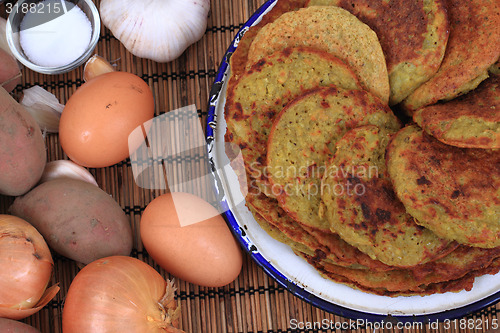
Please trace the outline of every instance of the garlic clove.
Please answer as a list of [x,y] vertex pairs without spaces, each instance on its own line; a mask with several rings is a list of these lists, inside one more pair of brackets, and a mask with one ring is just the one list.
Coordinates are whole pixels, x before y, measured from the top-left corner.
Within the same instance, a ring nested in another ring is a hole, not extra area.
[[98,55],[93,55],[86,63],[84,67],[84,81],[87,82],[93,78],[102,74],[103,74],[115,71],[115,68],[106,60],[102,57]]
[[177,58],[192,44],[198,41],[204,35],[207,24],[207,18],[210,7],[210,0],[151,0],[147,1],[127,0],[102,0],[100,6],[101,19],[106,27],[110,29],[114,36],[122,42],[126,49],[136,56],[153,60],[159,62],[168,62]]
[[91,173],[85,168],[74,163],[74,162],[67,160],[55,160],[57,161],[48,162],[46,165],[41,178],[39,184],[46,182],[50,180],[61,178],[70,178],[84,181],[91,184],[98,186],[97,182]]
[[43,132],[57,133],[58,131],[60,117],[64,107],[55,96],[40,86],[36,85],[23,91],[23,97],[20,104],[24,106],[27,111],[32,115],[39,125]]

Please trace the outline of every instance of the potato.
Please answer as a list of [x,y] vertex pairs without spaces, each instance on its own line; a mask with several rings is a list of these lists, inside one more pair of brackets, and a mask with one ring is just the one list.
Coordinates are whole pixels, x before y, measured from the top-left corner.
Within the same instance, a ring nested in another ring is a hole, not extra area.
[[0,194],[15,196],[22,195],[31,189],[39,180],[46,164],[46,158],[45,143],[39,126],[30,114],[8,94],[6,90],[0,87]]
[[42,183],[26,194],[17,198],[9,209],[11,214],[22,218],[31,223],[42,235],[51,249],[60,254],[81,263],[86,264],[103,257],[115,255],[129,255],[132,248],[132,234],[129,220],[121,208],[111,196],[96,186],[83,181],[69,178],[59,178]]
[[13,320],[12,319],[0,318],[0,332],[5,333],[40,333],[40,331],[31,326],[28,325],[19,321]]
[[6,37],[6,30],[7,20],[4,18],[0,18],[0,84],[6,91],[11,92],[17,85],[21,83],[21,75],[20,66],[18,62],[15,58],[10,49]]
[[21,73],[17,62],[15,58],[4,50],[0,48],[0,84],[6,91],[11,92],[17,85],[21,83]]

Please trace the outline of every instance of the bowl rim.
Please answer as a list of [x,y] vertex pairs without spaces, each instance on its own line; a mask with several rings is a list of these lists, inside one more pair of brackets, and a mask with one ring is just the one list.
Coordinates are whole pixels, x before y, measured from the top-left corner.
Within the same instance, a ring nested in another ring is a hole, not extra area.
[[[20,54],[17,48],[14,44],[13,37],[12,23],[14,18],[18,13],[13,10],[9,15],[7,19],[5,32],[6,36],[5,36],[11,52],[20,63],[34,71],[44,74],[52,74],[54,75],[66,73],[84,64],[94,52],[100,37],[101,27],[101,23],[100,14],[96,6],[92,0],[78,0],[74,1],[68,0],[76,5],[83,3],[88,6],[92,14],[93,20],[91,21],[92,27],[92,34],[90,42],[89,40],[89,45],[85,52],[72,62],[66,65],[54,67],[40,66],[30,61],[27,57]],[[29,0],[19,0],[15,6],[19,6]],[[92,19],[86,15],[90,21]]]

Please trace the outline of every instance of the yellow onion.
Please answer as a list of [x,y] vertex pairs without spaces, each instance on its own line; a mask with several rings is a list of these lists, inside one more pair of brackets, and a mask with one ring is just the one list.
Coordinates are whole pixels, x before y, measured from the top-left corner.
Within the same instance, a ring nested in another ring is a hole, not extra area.
[[63,310],[62,324],[64,333],[94,333],[117,332],[123,333],[162,332],[179,333],[183,331],[176,328],[181,309],[176,304],[174,297],[175,289],[172,282],[166,281],[157,271],[147,264],[135,258],[123,256],[112,256],[105,258],[99,259],[85,266],[76,276],[72,282],[68,291]]
[[21,319],[36,313],[52,299],[59,292],[59,287],[55,285],[47,289],[51,277],[53,266],[53,262],[49,248],[41,235],[32,225],[20,218],[8,215],[0,215],[0,317],[15,319]]

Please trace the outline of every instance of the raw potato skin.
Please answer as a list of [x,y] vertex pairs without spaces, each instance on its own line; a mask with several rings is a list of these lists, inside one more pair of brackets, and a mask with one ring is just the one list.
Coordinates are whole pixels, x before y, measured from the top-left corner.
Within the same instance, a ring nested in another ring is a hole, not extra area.
[[5,333],[40,333],[40,331],[33,327],[26,324],[22,322],[10,319],[2,318],[0,318],[0,332]]
[[24,194],[37,184],[42,174],[46,163],[45,143],[40,129],[37,123],[29,113],[8,94],[6,90],[0,87],[0,194],[15,196]]
[[129,221],[122,209],[112,197],[94,185],[83,181],[66,178],[60,178],[43,183],[32,190],[25,195],[17,198],[10,208],[11,214],[23,218],[34,226],[45,238],[50,248],[62,255],[81,263],[86,264],[103,257],[115,255],[129,255],[132,248],[132,233]]
[[17,85],[21,83],[21,73],[17,61],[8,53],[2,49],[0,49],[0,81],[1,85],[6,91],[11,92]]

